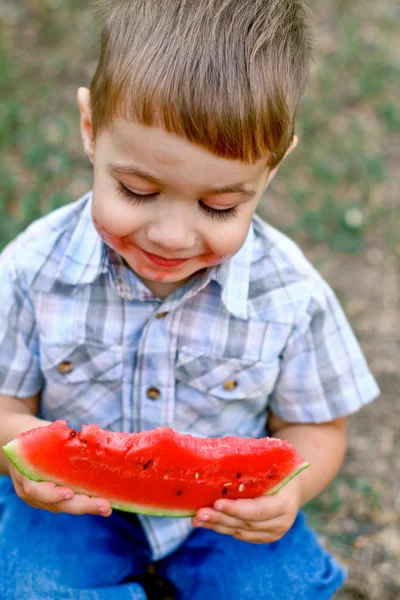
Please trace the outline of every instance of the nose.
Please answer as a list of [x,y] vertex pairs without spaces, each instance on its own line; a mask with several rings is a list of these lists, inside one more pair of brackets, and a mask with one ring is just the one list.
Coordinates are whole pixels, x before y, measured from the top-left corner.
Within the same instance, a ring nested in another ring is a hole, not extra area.
[[172,252],[186,251],[192,249],[196,243],[196,233],[190,217],[185,210],[170,209],[166,207],[165,209],[161,209],[155,218],[148,224],[147,231],[147,237],[150,243],[155,247],[159,247],[167,251]]

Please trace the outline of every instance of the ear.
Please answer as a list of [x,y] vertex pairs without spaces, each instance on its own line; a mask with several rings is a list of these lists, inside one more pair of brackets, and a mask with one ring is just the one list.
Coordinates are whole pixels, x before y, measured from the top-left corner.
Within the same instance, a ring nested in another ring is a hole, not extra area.
[[90,90],[81,86],[77,93],[77,100],[80,112],[80,125],[81,135],[85,152],[92,163],[93,163],[94,153],[94,140],[92,124],[91,111]]
[[278,165],[271,170],[268,177],[266,186],[267,186],[276,174],[279,168],[283,161],[297,146],[299,141],[298,136],[294,135],[292,140],[285,154],[281,160]]

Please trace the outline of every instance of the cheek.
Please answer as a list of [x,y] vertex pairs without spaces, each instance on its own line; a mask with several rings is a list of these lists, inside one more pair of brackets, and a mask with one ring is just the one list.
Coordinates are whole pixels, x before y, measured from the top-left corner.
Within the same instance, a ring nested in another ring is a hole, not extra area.
[[220,264],[227,261],[228,260],[234,255],[234,253],[222,255],[215,254],[211,253],[211,254],[205,256],[204,261],[207,265],[211,266]]
[[248,233],[249,223],[245,222],[246,223],[238,223],[235,227],[227,228],[221,226],[220,230],[209,241],[209,246],[212,252],[207,258],[207,262],[210,261],[209,264],[218,264],[228,260],[239,251],[243,244]]
[[110,232],[99,222],[97,218],[93,216],[93,222],[96,229],[99,235],[106,244],[118,252],[122,252],[128,248],[129,244],[128,239],[124,236],[118,236]]
[[104,193],[100,193],[94,186],[92,202],[92,217],[93,223],[99,235],[106,244],[115,250],[120,253],[129,248],[132,232],[136,229],[134,223],[132,223],[132,215],[128,213],[125,206],[121,204],[120,199],[115,198],[111,190],[107,193],[107,188],[104,189]]

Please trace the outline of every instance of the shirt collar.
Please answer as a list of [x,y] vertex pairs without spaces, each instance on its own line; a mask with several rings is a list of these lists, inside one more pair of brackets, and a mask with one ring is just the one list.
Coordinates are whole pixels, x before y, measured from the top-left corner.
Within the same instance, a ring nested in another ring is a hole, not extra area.
[[90,284],[100,275],[108,271],[108,255],[107,248],[98,234],[93,224],[91,214],[92,192],[85,196],[86,202],[76,224],[66,250],[60,264],[57,275],[57,279],[65,284],[72,285]]

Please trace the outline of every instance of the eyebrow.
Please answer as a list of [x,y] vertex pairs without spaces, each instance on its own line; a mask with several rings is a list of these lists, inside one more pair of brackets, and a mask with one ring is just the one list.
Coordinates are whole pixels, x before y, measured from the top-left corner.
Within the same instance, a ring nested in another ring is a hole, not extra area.
[[[165,185],[160,179],[137,168],[132,166],[114,163],[108,163],[108,167],[110,170],[122,173],[132,174],[148,180],[153,183],[162,187]],[[251,198],[257,194],[256,190],[247,190],[244,183],[235,184],[221,187],[212,188],[207,191],[207,194],[239,193]]]

